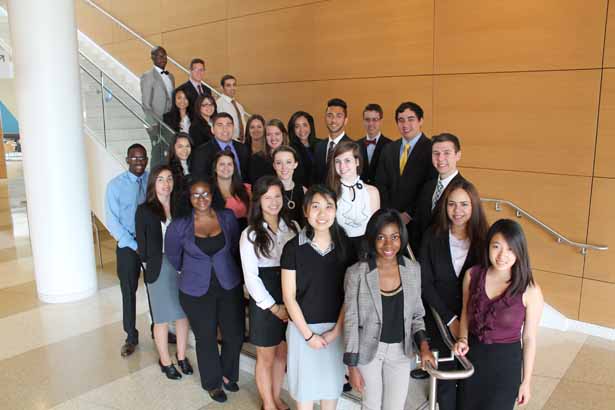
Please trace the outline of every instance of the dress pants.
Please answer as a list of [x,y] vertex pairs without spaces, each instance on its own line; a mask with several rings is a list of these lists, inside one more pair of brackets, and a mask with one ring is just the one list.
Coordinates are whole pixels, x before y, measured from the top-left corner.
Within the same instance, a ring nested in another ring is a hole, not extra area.
[[[160,126],[156,124],[147,129],[151,142],[151,151],[149,154],[149,161],[150,169],[152,169],[159,164],[164,163],[165,159],[164,153],[166,145],[160,138]],[[166,135],[166,139],[169,140],[169,135]]]
[[[180,288],[179,295],[180,303],[188,319],[195,336],[197,359],[201,380],[201,384],[204,389],[209,391],[221,387],[223,376],[232,382],[237,382],[239,374],[239,363],[241,348],[243,343],[245,322],[244,311],[243,289],[241,284],[230,290],[222,289],[212,269],[212,279],[207,293],[197,297],[183,293]],[[222,346],[219,354],[217,339],[217,328],[219,324],[222,340]]]
[[362,397],[362,410],[403,410],[408,392],[410,376],[411,363],[411,359],[404,354],[403,344],[399,343],[389,344],[380,342],[374,359],[369,363],[365,365],[359,365],[358,368],[364,380],[364,391]]
[[[458,409],[457,380],[437,380],[437,399],[439,410],[454,410]],[[449,362],[439,363],[439,370],[457,370],[458,368],[456,360],[455,362]]]
[[140,257],[135,251],[128,247],[116,247],[117,274],[119,279],[122,296],[123,328],[127,335],[126,342],[137,345],[140,337],[136,328],[136,294],[141,267]]

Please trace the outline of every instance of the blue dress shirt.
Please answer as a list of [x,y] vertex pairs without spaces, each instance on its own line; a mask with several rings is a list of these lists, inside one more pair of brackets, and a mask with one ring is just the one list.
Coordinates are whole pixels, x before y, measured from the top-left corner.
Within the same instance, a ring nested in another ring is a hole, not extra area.
[[140,178],[127,170],[110,181],[107,186],[105,201],[105,211],[107,227],[112,235],[117,241],[120,248],[128,247],[136,251],[137,245],[135,234],[135,218],[137,207],[145,201],[145,197],[148,174],[147,170]]
[[400,159],[402,154],[403,155],[404,148],[406,144],[410,144],[410,147],[408,151],[408,159],[411,154],[413,149],[418,141],[422,135],[422,131],[420,133],[408,142],[402,137],[401,140],[402,142],[400,146]]

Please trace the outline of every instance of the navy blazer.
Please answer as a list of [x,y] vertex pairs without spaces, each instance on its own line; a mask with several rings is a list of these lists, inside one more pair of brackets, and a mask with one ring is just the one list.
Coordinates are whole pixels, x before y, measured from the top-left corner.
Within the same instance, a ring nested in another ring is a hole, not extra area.
[[236,218],[230,209],[216,210],[217,218],[225,238],[225,246],[211,257],[203,252],[195,243],[194,213],[190,216],[173,220],[167,229],[165,237],[165,253],[169,261],[180,274],[178,284],[179,289],[184,293],[196,297],[204,295],[208,292],[211,276],[212,266],[215,270],[216,277],[224,289],[232,289],[241,283],[241,272],[236,260],[235,256],[238,251],[239,239],[239,228]]

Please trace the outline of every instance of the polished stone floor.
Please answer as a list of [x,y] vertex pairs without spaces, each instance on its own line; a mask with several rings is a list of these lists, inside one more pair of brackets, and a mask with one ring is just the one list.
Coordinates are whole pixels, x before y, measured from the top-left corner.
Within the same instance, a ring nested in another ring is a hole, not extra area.
[[[20,162],[9,162],[9,179],[0,181],[0,327],[3,331],[0,340],[0,409],[116,410],[161,409],[222,409],[255,410],[261,408],[252,375],[243,372],[240,379],[241,392],[229,395],[230,401],[224,405],[214,404],[201,389],[197,375],[186,377],[180,381],[169,381],[159,371],[154,345],[148,335],[149,323],[145,293],[142,287],[138,290],[138,326],[141,331],[141,343],[136,353],[128,359],[120,358],[119,349],[124,337],[121,324],[121,303],[119,286],[114,271],[114,243],[108,235],[102,234],[102,268],[99,261],[98,277],[99,291],[95,296],[75,303],[52,305],[40,303],[37,298],[28,232],[24,187]],[[615,410],[615,343],[577,333],[563,332],[541,328],[533,387],[533,397],[526,409],[573,410]],[[192,349],[187,355],[196,363]]]

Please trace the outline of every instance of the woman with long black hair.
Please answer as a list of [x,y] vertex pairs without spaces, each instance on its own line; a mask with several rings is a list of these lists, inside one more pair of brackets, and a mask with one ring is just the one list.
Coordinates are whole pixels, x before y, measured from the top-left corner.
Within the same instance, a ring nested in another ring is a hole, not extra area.
[[281,399],[280,395],[285,373],[287,348],[285,340],[286,324],[288,316],[282,297],[280,270],[280,257],[285,244],[296,235],[299,229],[297,223],[291,220],[283,206],[283,187],[279,179],[273,176],[264,176],[257,181],[253,188],[253,194],[249,217],[249,224],[240,237],[240,251],[245,283],[250,295],[249,312],[250,322],[250,342],[256,346],[256,367],[255,374],[256,382],[263,404],[263,410],[281,410],[289,408]]

